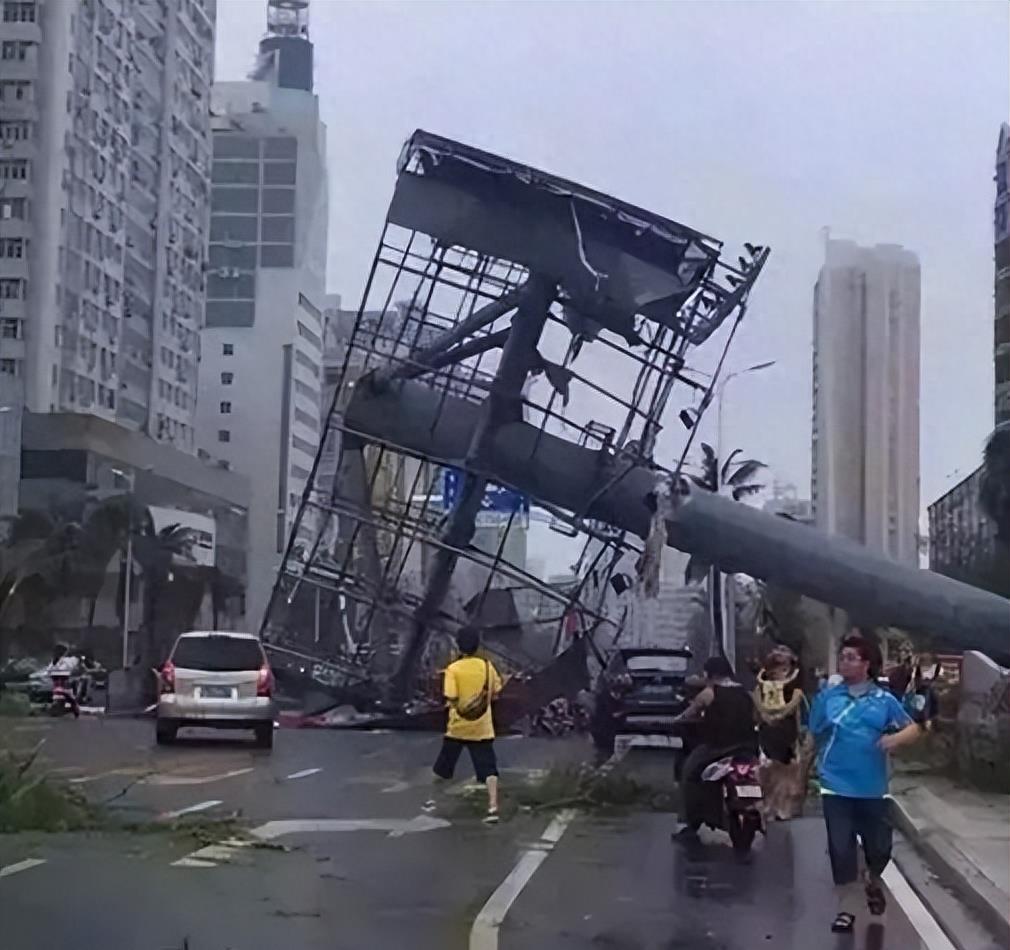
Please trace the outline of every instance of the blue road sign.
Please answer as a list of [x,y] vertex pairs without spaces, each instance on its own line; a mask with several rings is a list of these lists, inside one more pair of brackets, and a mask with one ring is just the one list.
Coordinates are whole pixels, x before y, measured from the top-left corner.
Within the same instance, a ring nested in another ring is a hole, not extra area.
[[[506,517],[514,512],[530,513],[530,497],[496,485],[488,485],[482,500],[482,511],[498,512]],[[463,480],[463,473],[459,470],[447,467],[444,471],[442,503],[445,509],[450,511],[455,505],[459,496]]]

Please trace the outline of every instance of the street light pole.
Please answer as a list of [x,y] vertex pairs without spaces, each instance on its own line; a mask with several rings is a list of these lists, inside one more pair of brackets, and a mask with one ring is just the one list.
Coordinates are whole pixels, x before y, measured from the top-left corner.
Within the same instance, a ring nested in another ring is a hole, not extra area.
[[122,623],[121,639],[122,669],[127,669],[129,665],[129,638],[131,587],[133,564],[133,550],[132,546],[133,524],[132,520],[133,498],[135,487],[135,472],[127,472],[117,469],[113,469],[113,474],[122,478],[128,482],[129,490],[127,510],[128,515],[127,538],[125,557],[125,570],[123,590]]
[[[735,668],[736,651],[735,630],[735,618],[731,609],[732,605],[727,602],[727,587],[724,575],[713,566],[710,573],[711,608],[714,620],[717,608],[721,627],[719,631],[724,655]],[[717,392],[717,421],[715,455],[715,490],[718,495],[723,487],[722,474],[723,463],[723,408],[725,391],[730,381],[737,377],[769,368],[775,364],[775,359],[756,364],[739,371],[729,372],[720,383]]]

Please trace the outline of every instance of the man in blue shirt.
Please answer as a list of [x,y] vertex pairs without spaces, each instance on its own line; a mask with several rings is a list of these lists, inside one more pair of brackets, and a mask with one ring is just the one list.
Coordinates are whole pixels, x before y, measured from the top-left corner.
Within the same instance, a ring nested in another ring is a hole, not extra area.
[[843,639],[838,656],[838,671],[843,681],[818,692],[810,711],[809,728],[818,749],[818,769],[831,865],[839,909],[830,929],[838,934],[852,932],[859,898],[858,837],[862,842],[867,870],[864,894],[871,914],[882,915],[887,904],[880,878],[891,857],[892,831],[888,816],[888,753],[916,739],[921,732],[892,693],[876,684],[880,656],[874,644],[857,631]]

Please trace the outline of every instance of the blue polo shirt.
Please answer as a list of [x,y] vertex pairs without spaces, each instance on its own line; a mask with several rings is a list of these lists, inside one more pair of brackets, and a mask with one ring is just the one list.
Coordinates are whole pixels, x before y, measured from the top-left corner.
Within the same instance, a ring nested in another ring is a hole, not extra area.
[[854,697],[845,683],[823,689],[815,698],[811,709],[809,727],[818,748],[818,772],[822,789],[825,793],[855,798],[881,798],[887,794],[888,786],[887,754],[878,746],[881,736],[908,726],[913,721],[892,693],[874,684],[863,694]]

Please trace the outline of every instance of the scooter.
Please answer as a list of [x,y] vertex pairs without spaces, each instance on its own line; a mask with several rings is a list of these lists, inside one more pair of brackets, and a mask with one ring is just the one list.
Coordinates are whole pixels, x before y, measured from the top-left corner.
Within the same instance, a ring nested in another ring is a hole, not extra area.
[[701,776],[704,782],[721,783],[724,828],[729,834],[734,850],[742,854],[748,853],[758,832],[765,833],[765,825],[761,807],[763,799],[763,793],[759,778],[759,760],[751,754],[738,754],[725,757],[707,766]]
[[75,695],[77,685],[72,682],[72,676],[70,672],[63,670],[53,670],[49,673],[52,683],[52,696],[49,707],[49,715],[57,717],[62,716],[71,711],[77,719],[80,714],[79,704]]

